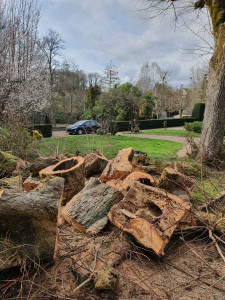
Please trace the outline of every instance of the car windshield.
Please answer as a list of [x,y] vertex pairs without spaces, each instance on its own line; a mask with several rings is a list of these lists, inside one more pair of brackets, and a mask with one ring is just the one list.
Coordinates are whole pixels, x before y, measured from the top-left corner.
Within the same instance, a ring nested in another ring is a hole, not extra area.
[[73,125],[73,126],[77,126],[81,125],[86,121],[79,121],[74,124]]

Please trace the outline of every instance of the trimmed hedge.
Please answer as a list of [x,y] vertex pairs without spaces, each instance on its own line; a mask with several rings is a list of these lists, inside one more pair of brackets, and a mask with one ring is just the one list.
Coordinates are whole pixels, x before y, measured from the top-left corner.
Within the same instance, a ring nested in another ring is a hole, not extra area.
[[203,121],[205,108],[205,103],[196,103],[192,111],[192,118],[197,119],[199,121]]
[[[166,127],[171,127],[182,126],[186,123],[197,121],[196,119],[192,118],[182,118],[178,119],[172,118],[174,119],[158,119],[144,120],[140,120],[139,122],[139,126],[140,130],[148,129],[163,128],[164,128],[164,122],[166,122]],[[128,121],[115,121],[111,123],[111,133],[115,134],[116,133],[122,131],[130,131],[130,122]]]
[[37,130],[41,133],[44,138],[51,137],[52,135],[52,125],[50,124],[35,124],[37,125],[32,125],[31,130]]

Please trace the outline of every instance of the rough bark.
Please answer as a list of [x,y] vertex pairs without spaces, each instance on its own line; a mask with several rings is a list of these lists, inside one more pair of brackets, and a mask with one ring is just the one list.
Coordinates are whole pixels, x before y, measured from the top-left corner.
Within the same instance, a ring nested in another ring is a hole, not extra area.
[[5,240],[10,240],[10,243],[14,245],[16,253],[14,253],[18,262],[28,258],[36,260],[42,259],[48,261],[53,259],[55,245],[57,222],[58,206],[63,189],[64,179],[59,177],[55,177],[50,179],[46,179],[40,184],[38,188],[28,193],[21,192],[10,189],[4,189],[2,196],[0,192],[0,239]]
[[213,32],[215,44],[215,49],[212,57],[210,61],[209,70],[209,77],[208,82],[207,95],[206,108],[204,116],[203,127],[201,138],[201,154],[211,159],[215,159],[221,151],[223,143],[224,130],[225,122],[225,2],[222,0],[211,1],[213,0],[206,0],[206,4],[210,13],[211,18],[213,27]]
[[97,153],[93,153],[87,154],[84,158],[84,162],[85,166],[84,168],[85,176],[88,177],[95,175],[101,174],[101,173],[105,168],[108,162],[108,160],[102,153],[98,152]]
[[66,203],[72,199],[72,197],[82,190],[84,186],[84,159],[81,157],[72,157],[74,158],[69,158],[59,162],[59,163],[50,166],[40,171],[39,173],[41,177],[52,176],[60,176],[65,179],[64,189],[63,194],[61,205],[66,205]]
[[123,180],[128,175],[132,172],[133,168],[131,161],[133,157],[133,148],[127,148],[119,151],[117,155],[113,160],[109,161],[100,178],[101,181],[104,182],[115,179],[119,179]]
[[168,193],[154,187],[144,185],[138,182],[135,182],[122,201],[112,207],[108,215],[111,222],[116,226],[124,231],[130,233],[143,245],[154,250],[157,255],[164,255],[164,249],[170,238],[180,222],[186,215],[190,209],[190,205],[177,196]]
[[34,177],[38,176],[40,171],[52,165],[54,165],[59,162],[59,160],[53,157],[49,157],[49,156],[47,157],[40,157],[30,165],[30,172],[32,176],[33,177]]
[[[82,232],[86,232],[97,233],[97,228],[101,229],[104,227],[108,220],[106,217],[111,207],[122,199],[123,197],[122,193],[107,185],[101,182],[95,178],[91,178],[88,183],[78,196],[73,198],[65,207],[61,212],[61,216],[68,222]],[[99,221],[101,225],[99,228]],[[102,218],[104,222],[101,222]]]

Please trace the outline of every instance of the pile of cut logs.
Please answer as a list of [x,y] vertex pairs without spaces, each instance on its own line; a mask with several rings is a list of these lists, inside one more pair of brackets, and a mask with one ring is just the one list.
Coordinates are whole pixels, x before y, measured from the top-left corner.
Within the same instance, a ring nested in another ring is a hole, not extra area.
[[[15,160],[15,168],[7,173],[4,169],[4,178],[0,179],[0,242],[4,250],[1,258],[0,269],[3,269],[18,265],[26,258],[49,260],[57,256],[60,251],[59,234],[60,228],[65,222],[87,236],[98,235],[109,222],[117,227],[122,231],[130,234],[143,246],[151,249],[159,256],[164,255],[164,249],[176,229],[192,222],[189,212],[191,208],[189,200],[189,193],[193,184],[191,179],[170,166],[165,169],[157,183],[152,176],[142,170],[142,166],[133,155],[133,148],[121,149],[115,158],[110,161],[100,152],[91,153],[84,157],[75,156],[71,158],[60,157],[56,159],[51,157],[41,157],[31,165],[25,166],[23,162]],[[12,244],[17,251],[11,252],[7,246]]]

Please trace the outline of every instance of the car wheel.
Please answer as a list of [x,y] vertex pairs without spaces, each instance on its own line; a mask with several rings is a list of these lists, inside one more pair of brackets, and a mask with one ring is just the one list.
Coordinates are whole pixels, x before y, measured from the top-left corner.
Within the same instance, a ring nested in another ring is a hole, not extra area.
[[82,135],[83,133],[83,132],[80,128],[77,133],[79,134],[77,135]]

